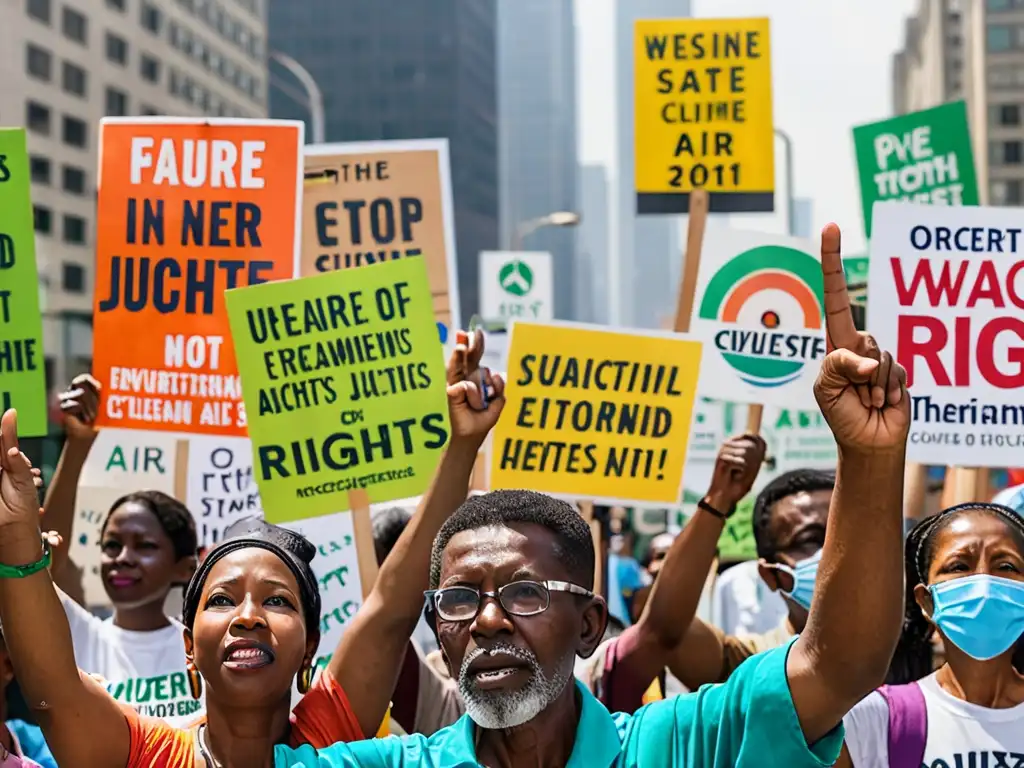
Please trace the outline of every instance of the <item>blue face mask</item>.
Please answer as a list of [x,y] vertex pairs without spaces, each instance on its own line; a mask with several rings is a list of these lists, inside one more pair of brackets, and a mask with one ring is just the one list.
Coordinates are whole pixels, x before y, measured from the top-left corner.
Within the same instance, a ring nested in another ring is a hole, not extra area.
[[792,568],[783,564],[777,564],[775,567],[791,575],[793,582],[793,587],[791,591],[781,590],[787,596],[806,610],[810,610],[816,579],[818,567],[822,556],[822,550],[819,551],[807,559],[800,561]]
[[947,638],[965,653],[976,660],[988,660],[1004,654],[1024,633],[1024,583],[1001,577],[979,574],[946,581],[929,586],[933,602],[932,620]]

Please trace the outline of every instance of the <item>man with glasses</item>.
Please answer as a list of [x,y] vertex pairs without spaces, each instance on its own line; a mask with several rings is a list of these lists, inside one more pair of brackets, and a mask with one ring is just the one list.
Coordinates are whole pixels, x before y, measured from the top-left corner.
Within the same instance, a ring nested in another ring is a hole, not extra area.
[[433,619],[444,658],[465,699],[468,715],[433,735],[291,750],[278,746],[277,764],[298,768],[406,768],[445,766],[567,766],[571,768],[728,766],[814,768],[835,763],[843,741],[842,717],[884,679],[901,627],[903,594],[902,501],[905,450],[910,417],[905,371],[854,326],[841,263],[838,228],[831,224],[822,235],[822,263],[829,350],[814,388],[817,401],[840,447],[837,480],[813,606],[805,632],[784,646],[748,659],[725,683],[643,707],[633,715],[612,715],[573,675],[574,657],[592,655],[602,637],[608,613],[603,599],[592,594],[595,556],[588,527],[570,505],[530,491],[500,491],[469,499],[445,522],[434,543],[431,565]]

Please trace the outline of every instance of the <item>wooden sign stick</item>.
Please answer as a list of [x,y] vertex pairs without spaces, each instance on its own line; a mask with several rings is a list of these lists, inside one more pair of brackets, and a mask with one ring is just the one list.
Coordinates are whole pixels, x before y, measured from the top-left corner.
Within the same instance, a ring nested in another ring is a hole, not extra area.
[[374,545],[372,530],[370,503],[368,495],[364,489],[353,489],[348,492],[348,499],[351,512],[361,587],[364,599],[369,596],[378,573],[378,567]]
[[174,497],[183,504],[187,504],[188,472],[189,444],[188,440],[177,440],[175,448],[175,463],[174,486]]

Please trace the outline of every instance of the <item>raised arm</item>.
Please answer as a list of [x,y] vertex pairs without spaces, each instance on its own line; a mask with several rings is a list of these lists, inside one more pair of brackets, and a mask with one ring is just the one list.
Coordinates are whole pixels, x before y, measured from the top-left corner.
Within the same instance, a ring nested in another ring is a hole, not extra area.
[[793,700],[807,743],[813,743],[834,729],[853,705],[883,682],[900,632],[903,614],[902,506],[906,440],[910,423],[910,405],[904,369],[868,335],[855,330],[840,254],[840,234],[836,225],[828,225],[821,235],[828,351],[814,389],[817,402],[836,439],[839,453],[836,482],[814,599],[807,626],[789,654],[786,668]]
[[[70,542],[74,525],[74,517],[78,483],[84,466],[97,434],[92,424],[98,412],[100,384],[89,375],[82,375],[75,378],[68,389],[60,395],[61,409],[65,417],[66,439],[54,474],[46,492],[43,508],[43,529],[57,532],[66,542]],[[59,551],[53,553],[53,564],[51,571],[58,586],[62,586],[62,579],[68,575],[64,566],[68,559],[68,547],[61,547]]]
[[[329,671],[344,690],[364,733],[370,736],[376,732],[388,707],[403,657],[424,605],[424,592],[428,587],[430,555],[434,538],[445,520],[465,501],[478,451],[491,428],[496,424],[504,403],[502,379],[478,368],[483,349],[483,333],[477,333],[465,343],[458,344],[448,367],[448,404],[451,428],[451,437],[429,489],[422,499],[418,509],[381,567],[374,587],[341,640],[330,662]],[[480,390],[481,373],[489,388],[486,401]]]
[[[82,678],[76,665],[68,622],[47,569],[43,567],[26,576],[0,578],[0,616],[7,648],[25,700],[36,716],[59,765],[86,765],[96,768],[125,768],[130,745],[128,723],[116,703],[100,686]],[[39,523],[39,504],[28,458],[19,450],[15,412],[9,409],[0,420],[0,563],[8,567],[41,563],[43,552]]]
[[618,674],[627,668],[629,677],[645,687],[667,666],[684,684],[693,689],[704,683],[717,682],[724,664],[721,637],[696,616],[701,595],[713,562],[725,519],[750,490],[764,459],[765,443],[757,434],[727,439],[719,450],[710,486],[702,504],[673,543],[665,559],[640,620],[626,631],[621,641],[630,644],[630,653],[620,653]]

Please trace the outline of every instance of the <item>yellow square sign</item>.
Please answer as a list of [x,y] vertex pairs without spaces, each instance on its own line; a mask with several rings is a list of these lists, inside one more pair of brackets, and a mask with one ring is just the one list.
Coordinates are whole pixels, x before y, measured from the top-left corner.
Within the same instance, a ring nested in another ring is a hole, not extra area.
[[635,176],[638,214],[686,213],[691,190],[704,187],[710,194],[710,212],[770,212],[774,210],[774,150],[769,22],[768,18],[696,19],[642,20],[635,23],[634,38]]
[[509,351],[505,409],[494,431],[491,458],[490,488],[495,489],[523,488],[561,496],[640,505],[670,506],[679,502],[701,355],[701,343],[677,334],[647,331],[611,331],[601,327],[570,324],[517,323],[513,326]]

